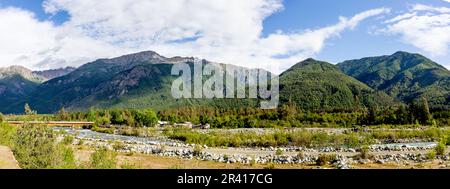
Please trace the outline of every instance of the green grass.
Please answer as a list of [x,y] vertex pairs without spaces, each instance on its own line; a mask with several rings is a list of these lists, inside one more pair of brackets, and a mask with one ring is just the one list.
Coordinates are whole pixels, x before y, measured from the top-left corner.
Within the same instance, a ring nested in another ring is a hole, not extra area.
[[173,129],[166,129],[163,134],[172,139],[179,140],[188,143],[211,146],[212,147],[280,147],[284,146],[319,147],[360,147],[366,145],[374,144],[377,140],[389,142],[400,139],[418,139],[426,141],[438,141],[442,138],[450,134],[450,129],[431,128],[422,130],[395,130],[383,131],[377,130],[369,132],[354,132],[339,134],[331,134],[324,132],[316,132],[304,130],[290,132],[281,130],[275,130],[274,132],[260,133],[256,133],[252,131],[240,132],[214,131],[203,133],[193,130],[178,128]]

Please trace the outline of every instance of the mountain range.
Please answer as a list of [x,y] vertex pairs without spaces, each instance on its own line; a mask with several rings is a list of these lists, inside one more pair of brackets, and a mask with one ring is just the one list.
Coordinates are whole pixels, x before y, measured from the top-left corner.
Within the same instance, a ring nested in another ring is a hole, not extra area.
[[[101,59],[85,64],[78,68],[68,68],[34,72],[23,67],[15,66],[0,69],[0,112],[7,113],[23,113],[24,103],[29,103],[31,107],[41,113],[53,113],[63,107],[72,111],[83,111],[92,107],[99,108],[148,108],[161,109],[191,106],[204,106],[226,108],[259,107],[259,99],[174,99],[171,94],[171,84],[177,77],[171,75],[172,64],[187,63],[192,67],[196,59],[191,57],[177,57],[167,58],[151,50],[110,59]],[[432,108],[443,109],[450,109],[450,72],[442,66],[421,55],[404,52],[398,52],[389,56],[372,57],[355,60],[345,61],[336,65],[312,59],[308,59],[297,64],[280,74],[280,103],[294,103],[303,110],[318,111],[351,111],[375,105],[380,106],[388,106],[403,103],[408,104],[416,99],[424,97],[428,99]],[[203,64],[223,67],[226,65],[205,60],[200,60]],[[240,78],[235,82],[245,82],[248,78]],[[248,71],[248,68],[236,67]]]

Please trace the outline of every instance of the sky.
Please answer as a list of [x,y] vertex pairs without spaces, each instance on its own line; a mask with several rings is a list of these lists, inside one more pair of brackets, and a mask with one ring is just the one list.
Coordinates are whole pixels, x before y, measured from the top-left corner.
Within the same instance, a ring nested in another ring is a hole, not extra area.
[[212,61],[248,67],[259,67],[278,73],[307,58],[313,58],[334,63],[370,56],[389,55],[399,51],[419,53],[445,66],[450,69],[450,0],[273,0],[116,0],[112,1],[92,0],[0,0],[0,66],[21,65],[34,70],[39,70],[72,66],[76,67],[99,58],[109,58],[136,52],[151,50],[168,57],[177,56],[197,57]]

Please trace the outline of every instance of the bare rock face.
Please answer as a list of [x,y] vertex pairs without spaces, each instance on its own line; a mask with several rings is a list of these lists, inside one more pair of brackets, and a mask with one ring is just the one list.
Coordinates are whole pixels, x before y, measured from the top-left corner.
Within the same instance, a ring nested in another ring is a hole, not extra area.
[[165,61],[167,58],[163,56],[162,56],[157,53],[153,51],[146,51],[142,52],[133,54],[126,55],[115,58],[109,59],[102,59],[105,63],[112,64],[126,64],[140,62],[144,62],[161,63],[165,62]]
[[75,70],[77,68],[71,67],[67,67],[65,68],[53,69],[49,70],[39,71],[34,71],[33,74],[34,74],[41,77],[45,78],[45,80],[48,80],[63,76],[68,74]]
[[36,82],[41,82],[45,80],[45,78],[36,74],[32,73],[34,72],[22,66],[9,66],[11,67],[1,68],[0,69],[0,79],[4,79],[15,75],[19,75],[28,80]]

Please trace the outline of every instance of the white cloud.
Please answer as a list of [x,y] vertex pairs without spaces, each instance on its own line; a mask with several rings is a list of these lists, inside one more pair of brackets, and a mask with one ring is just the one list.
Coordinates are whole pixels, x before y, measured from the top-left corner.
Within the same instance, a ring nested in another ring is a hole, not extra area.
[[[214,61],[230,63],[250,67],[261,67],[266,68],[270,65],[282,65],[281,70],[301,60],[314,55],[322,50],[327,40],[348,29],[352,29],[365,19],[388,12],[385,8],[375,9],[360,13],[350,18],[341,17],[338,23],[318,29],[292,33],[278,32],[262,38],[263,21],[269,16],[283,9],[282,0],[216,0],[212,1],[196,0],[155,0],[151,1],[137,0],[97,1],[87,0],[46,0],[43,5],[46,12],[53,15],[61,11],[67,11],[71,18],[61,26],[56,26],[49,22],[40,22],[28,11],[12,8],[0,9],[0,26],[8,31],[0,30],[0,48],[5,50],[0,58],[1,66],[19,64],[34,68],[59,67],[69,65],[78,65],[99,58],[116,56],[128,53],[146,50],[154,50],[166,56],[195,56],[204,58]],[[273,71],[278,72],[277,68],[272,68]]]
[[385,22],[388,24],[386,28],[381,31],[395,35],[400,35],[405,43],[410,44],[429,53],[433,56],[444,56],[448,54],[450,43],[450,8],[444,7],[437,7],[419,4],[416,4],[411,8],[409,12],[405,13]]

